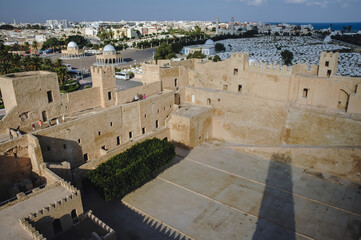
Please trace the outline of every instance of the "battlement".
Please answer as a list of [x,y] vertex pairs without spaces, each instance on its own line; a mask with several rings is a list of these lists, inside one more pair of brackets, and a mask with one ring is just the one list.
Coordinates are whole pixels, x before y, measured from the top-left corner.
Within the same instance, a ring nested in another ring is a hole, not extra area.
[[94,215],[93,214],[91,210],[90,210],[85,214],[84,214],[85,216],[97,225],[107,232],[107,234],[102,238],[104,239],[108,239],[108,236],[110,239],[110,235],[115,235],[115,231],[102,221]]
[[249,53],[247,52],[244,53],[240,52],[234,52],[236,53],[232,53],[231,56],[233,58],[240,58],[247,59],[248,61],[249,57]]
[[92,74],[96,74],[113,73],[114,75],[115,71],[115,68],[112,66],[91,66],[91,72]]
[[80,191],[78,191],[60,200],[56,201],[41,209],[33,213],[31,213],[25,218],[27,221],[31,221],[34,222],[39,219],[46,216],[51,216],[54,211],[58,208],[66,204],[70,204],[69,203],[77,198],[80,198]]
[[324,52],[321,54],[321,58],[338,58],[339,54],[337,51],[336,53],[330,52]]
[[252,62],[251,65],[246,65],[246,70],[251,71],[263,72],[268,73],[278,73],[291,74],[292,72],[292,68],[294,67],[289,67],[286,65],[280,66],[282,65],[277,64],[277,65],[270,64],[258,62],[259,63]]
[[21,218],[23,219],[19,219],[20,224],[25,230],[32,238],[32,239],[37,240],[46,240],[46,239],[40,232],[35,229],[32,225],[26,218]]

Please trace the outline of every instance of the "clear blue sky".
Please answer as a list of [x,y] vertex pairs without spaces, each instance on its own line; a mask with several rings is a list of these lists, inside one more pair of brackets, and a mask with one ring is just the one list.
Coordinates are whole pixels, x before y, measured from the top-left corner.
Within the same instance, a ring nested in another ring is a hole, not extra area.
[[220,21],[229,21],[233,15],[236,21],[249,21],[276,22],[280,21],[289,22],[361,22],[361,0],[126,0],[128,1],[120,0],[0,0],[0,21],[13,22],[14,18],[18,22],[44,22],[48,19],[67,19],[71,21],[89,21],[104,20],[108,21],[131,20],[210,20],[215,21],[216,16],[219,16]]

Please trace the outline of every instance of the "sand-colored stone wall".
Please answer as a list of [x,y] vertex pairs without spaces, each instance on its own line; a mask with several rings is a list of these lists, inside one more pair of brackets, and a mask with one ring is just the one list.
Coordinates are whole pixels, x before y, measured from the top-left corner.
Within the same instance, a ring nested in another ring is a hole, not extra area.
[[285,141],[287,144],[308,145],[331,146],[361,146],[361,121],[356,119],[351,118],[350,114],[331,113],[299,108],[289,108],[287,116],[286,127],[286,132]]
[[162,82],[158,81],[157,82],[153,82],[148,84],[132,88],[121,90],[116,93],[116,97],[117,101],[116,100],[116,105],[118,105],[134,101],[135,95],[138,95],[139,100],[144,95],[142,94],[146,94],[146,98],[161,92],[161,83]]
[[70,93],[64,94],[61,96],[65,99],[64,102],[66,105],[65,110],[65,114],[72,113],[92,108],[100,107],[100,95],[99,88],[88,88],[90,89],[85,89],[78,91]]
[[[249,144],[259,144],[276,145],[280,144],[282,133],[282,128],[285,123],[287,114],[285,106],[282,102],[265,100],[263,99],[247,97],[240,94],[229,93],[221,91],[209,91],[199,88],[185,88],[185,102],[203,106],[210,106],[214,107],[213,120],[213,126],[212,137],[220,139],[235,142]],[[192,98],[195,100],[193,103]]]
[[99,109],[67,122],[39,131],[37,136],[40,143],[44,161],[49,162],[60,162],[67,161],[71,163],[72,167],[78,166],[88,160],[93,159],[101,155],[106,151],[137,137],[165,126],[165,119],[169,116],[173,109],[174,98],[172,90],[160,94],[149,97],[143,100],[103,109]]

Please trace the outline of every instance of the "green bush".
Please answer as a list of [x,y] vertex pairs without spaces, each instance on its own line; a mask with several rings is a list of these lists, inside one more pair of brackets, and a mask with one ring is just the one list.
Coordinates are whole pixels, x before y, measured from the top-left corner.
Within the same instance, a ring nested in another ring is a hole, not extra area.
[[100,165],[94,170],[90,171],[88,175],[90,182],[103,191],[105,199],[109,201],[114,198],[120,198],[126,195],[129,191],[138,186],[151,177],[153,172],[171,161],[175,156],[175,147],[170,143],[165,140],[161,140],[154,138],[137,144],[124,152],[111,158],[106,162]]

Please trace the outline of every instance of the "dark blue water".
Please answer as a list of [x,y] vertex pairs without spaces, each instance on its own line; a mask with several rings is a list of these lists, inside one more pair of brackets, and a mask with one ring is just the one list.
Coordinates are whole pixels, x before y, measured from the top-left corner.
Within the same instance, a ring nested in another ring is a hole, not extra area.
[[[342,31],[343,29],[343,27],[347,27],[351,26],[351,32],[356,32],[360,30],[361,30],[361,22],[352,22],[326,23],[315,23],[297,22],[299,23],[292,22],[288,22],[289,24],[298,25],[305,25],[310,24],[313,26],[315,30],[322,29],[326,29],[330,27],[331,25],[331,29],[334,30],[338,30]],[[280,22],[272,22],[274,23],[269,23],[272,24],[280,24]]]

